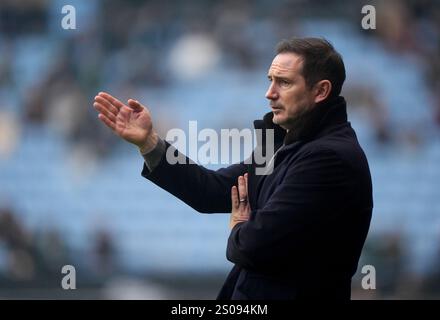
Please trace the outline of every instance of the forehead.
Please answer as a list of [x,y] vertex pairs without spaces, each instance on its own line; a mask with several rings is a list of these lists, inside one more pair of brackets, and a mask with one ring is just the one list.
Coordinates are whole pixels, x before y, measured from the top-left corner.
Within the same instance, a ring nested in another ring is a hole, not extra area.
[[280,76],[290,76],[298,74],[301,72],[303,60],[302,57],[294,53],[281,53],[274,57],[271,65],[269,69],[269,75]]

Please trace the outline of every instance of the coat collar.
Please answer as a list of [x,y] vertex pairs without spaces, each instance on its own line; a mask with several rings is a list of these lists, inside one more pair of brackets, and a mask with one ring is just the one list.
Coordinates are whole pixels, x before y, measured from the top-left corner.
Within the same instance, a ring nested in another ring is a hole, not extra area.
[[[267,113],[262,120],[255,120],[254,125],[255,129],[260,129],[264,130],[269,129],[274,129],[274,134],[275,146],[288,145],[300,141],[306,142],[324,135],[335,126],[347,122],[346,101],[341,95],[337,97],[318,104],[315,107],[306,117],[307,124],[298,130],[290,130],[289,132],[272,122],[273,114],[272,112]],[[263,146],[266,146],[265,135],[263,131],[263,139],[262,142]]]

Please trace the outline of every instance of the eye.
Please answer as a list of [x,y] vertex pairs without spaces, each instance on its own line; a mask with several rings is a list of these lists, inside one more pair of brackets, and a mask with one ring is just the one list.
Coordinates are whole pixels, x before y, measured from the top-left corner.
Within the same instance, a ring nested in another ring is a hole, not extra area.
[[290,85],[290,81],[283,79],[280,80],[280,85],[285,86],[286,86]]

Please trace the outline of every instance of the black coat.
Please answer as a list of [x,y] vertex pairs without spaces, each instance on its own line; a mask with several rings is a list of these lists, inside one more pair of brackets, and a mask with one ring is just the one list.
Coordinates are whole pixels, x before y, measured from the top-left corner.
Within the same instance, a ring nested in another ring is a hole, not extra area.
[[[267,114],[264,119],[254,122],[256,128],[274,128],[276,148],[282,146],[275,158],[274,171],[269,175],[255,175],[255,165],[240,163],[215,171],[207,169],[195,164],[168,164],[164,156],[158,167],[150,173],[145,165],[142,175],[182,200],[196,210],[203,213],[231,212],[230,189],[237,184],[237,177],[247,172],[251,215],[249,221],[237,224],[232,230],[227,245],[227,259],[235,264],[217,299],[298,299],[311,298],[350,299],[351,279],[356,271],[359,258],[369,228],[373,205],[371,179],[367,160],[347,119],[345,99],[339,97],[317,107],[307,126],[300,130],[287,132],[272,123],[272,113]],[[168,144],[166,148],[174,148]]]

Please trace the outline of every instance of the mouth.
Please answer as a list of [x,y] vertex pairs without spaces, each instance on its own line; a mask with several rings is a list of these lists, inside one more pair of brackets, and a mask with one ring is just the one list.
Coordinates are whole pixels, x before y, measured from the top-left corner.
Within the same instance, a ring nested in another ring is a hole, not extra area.
[[283,107],[274,103],[272,103],[271,102],[270,107],[272,110],[272,112],[276,113],[281,112],[283,108],[281,108]]

